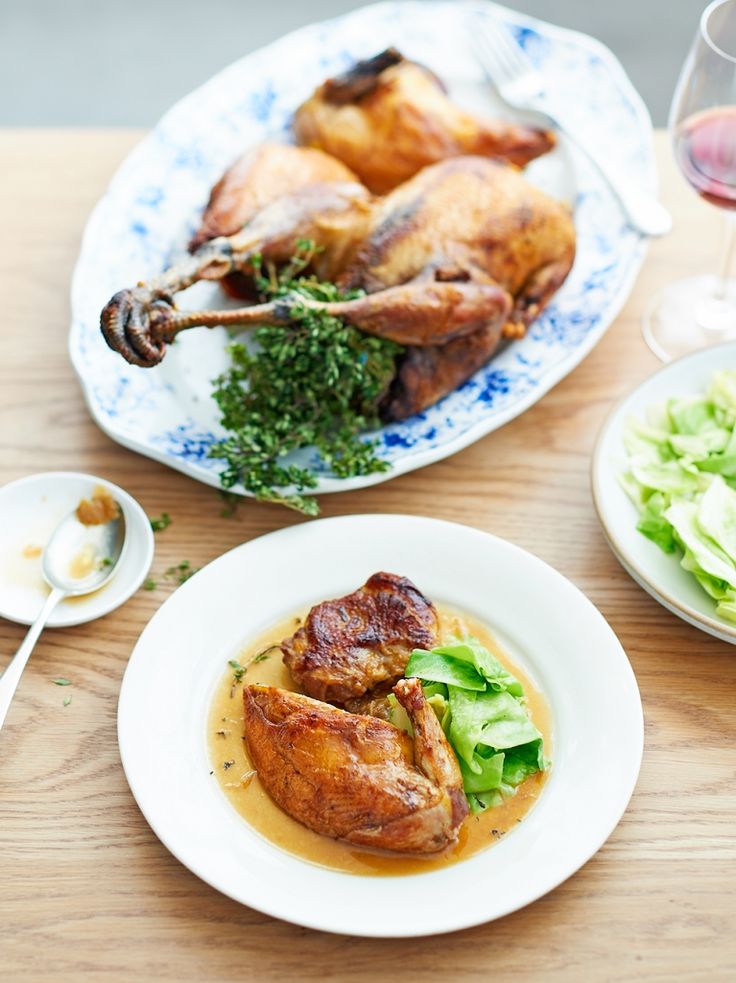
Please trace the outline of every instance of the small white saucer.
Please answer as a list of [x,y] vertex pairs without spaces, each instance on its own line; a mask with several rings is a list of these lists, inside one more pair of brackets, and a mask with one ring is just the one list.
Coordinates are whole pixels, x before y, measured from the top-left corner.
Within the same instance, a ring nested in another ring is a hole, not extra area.
[[154,549],[153,535],[149,520],[140,505],[122,489],[107,480],[92,475],[73,472],[49,472],[34,475],[12,482],[0,488],[0,617],[24,624],[32,624],[50,590],[41,574],[41,552],[59,522],[75,508],[82,497],[89,497],[97,485],[107,488],[123,510],[126,522],[126,544],[115,576],[101,589],[91,594],[59,602],[46,623],[52,628],[84,623],[105,615],[122,604],[139,588],[151,565]]

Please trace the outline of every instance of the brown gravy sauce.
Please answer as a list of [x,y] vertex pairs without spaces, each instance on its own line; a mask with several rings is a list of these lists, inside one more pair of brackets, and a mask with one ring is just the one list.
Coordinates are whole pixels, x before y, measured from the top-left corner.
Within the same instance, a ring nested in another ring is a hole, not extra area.
[[[209,717],[207,737],[213,774],[231,804],[249,825],[274,844],[304,860],[333,870],[362,875],[404,875],[436,870],[466,859],[492,845],[513,830],[533,806],[546,781],[548,772],[533,775],[520,785],[515,796],[477,816],[469,816],[460,829],[458,843],[441,854],[427,857],[398,855],[353,846],[319,834],[301,825],[273,802],[259,781],[246,752],[243,737],[242,684],[233,684],[233,670],[229,666],[216,690]],[[551,715],[544,697],[527,674],[510,660],[486,626],[473,617],[437,603],[442,638],[458,635],[475,635],[522,682],[531,718],[543,735],[546,757],[552,757]],[[297,689],[277,650],[265,651],[293,633],[306,615],[305,611],[289,617],[261,635],[237,655],[238,661],[248,668],[243,681],[276,686],[293,691]],[[249,661],[263,652],[265,657],[257,663]]]

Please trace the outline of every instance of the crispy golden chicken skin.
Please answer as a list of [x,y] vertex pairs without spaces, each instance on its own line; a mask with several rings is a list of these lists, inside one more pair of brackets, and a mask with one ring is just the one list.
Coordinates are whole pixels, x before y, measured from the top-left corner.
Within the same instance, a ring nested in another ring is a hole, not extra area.
[[432,709],[426,702],[418,678],[399,681],[394,692],[412,720],[414,740],[388,722],[371,717],[352,714],[301,695],[271,687],[251,685],[244,688],[245,741],[248,753],[263,785],[275,802],[296,820],[319,833],[358,845],[405,853],[437,853],[452,844],[468,811],[458,764]]
[[309,185],[327,183],[351,183],[357,180],[355,174],[339,161],[318,149],[296,147],[285,144],[264,143],[248,151],[234,162],[212,188],[209,201],[203,213],[200,226],[190,243],[190,250],[194,250],[212,238],[233,235],[249,222],[266,206]]
[[392,683],[401,678],[413,648],[431,649],[437,642],[438,620],[434,607],[407,578],[384,572],[377,572],[362,587],[345,597],[322,602],[311,609],[304,625],[291,637],[281,643],[284,660],[298,686],[315,699],[342,704],[371,690],[380,683]]
[[515,299],[511,319],[527,326],[546,305],[568,275],[575,257],[576,235],[570,208],[529,183],[515,168],[477,156],[453,158],[431,166],[372,206],[371,224],[353,258],[339,278],[342,286],[364,288],[369,294],[434,273],[435,280],[497,283]]
[[447,96],[441,83],[431,71],[406,59],[396,49],[389,49],[373,58],[357,64],[344,75],[325,81],[296,112],[293,125],[297,140],[302,145],[320,148],[336,157],[353,170],[371,191],[383,195],[414,175],[423,167],[449,157],[471,154],[493,157],[521,166],[551,149],[555,143],[554,135],[549,131],[509,122],[479,118],[460,109]]

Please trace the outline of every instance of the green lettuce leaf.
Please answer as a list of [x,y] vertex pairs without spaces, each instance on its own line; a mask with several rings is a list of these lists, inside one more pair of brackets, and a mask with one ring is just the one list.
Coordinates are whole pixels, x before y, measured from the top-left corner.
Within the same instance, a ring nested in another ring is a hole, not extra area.
[[665,462],[642,465],[633,462],[631,468],[631,472],[634,478],[644,487],[657,491],[675,495],[689,496],[697,492],[701,486],[701,482],[697,476],[683,467],[680,461],[674,460]]
[[502,778],[503,783],[515,787],[522,783],[526,778],[546,768],[546,764],[543,752],[543,743],[541,737],[522,746],[510,749],[506,752],[503,765]]
[[498,788],[502,782],[506,757],[504,753],[496,753],[487,758],[475,753],[474,757],[474,768],[469,768],[463,760],[459,761],[463,779],[464,790],[471,793],[482,792]]
[[673,433],[688,435],[699,435],[711,428],[718,428],[715,415],[715,408],[711,399],[704,395],[672,399],[667,402],[667,412],[672,424]]
[[714,373],[707,390],[707,395],[719,412],[718,417],[721,425],[731,427],[736,423],[736,370],[722,370]]
[[416,649],[412,653],[405,670],[405,677],[419,677],[422,681],[444,683],[450,686],[463,688],[468,690],[481,691],[485,689],[485,682],[474,666],[464,661],[440,654],[437,650],[428,651]]
[[[425,697],[437,715],[444,731],[458,758],[465,790],[471,809],[476,812],[497,804],[510,794],[528,776],[546,767],[542,746],[542,736],[530,719],[523,700],[523,689],[519,680],[475,638],[469,637],[451,641],[430,651],[414,650],[405,670],[406,677],[415,676],[421,680]],[[409,719],[394,696],[390,694],[391,722],[411,733]]]
[[499,660],[474,637],[467,638],[448,643],[432,650],[437,653],[472,664],[480,675],[485,679],[490,688],[496,691],[507,691],[518,697],[523,696],[523,689],[520,682],[501,664]]
[[530,719],[524,705],[507,692],[494,692],[475,693],[449,686],[450,705],[452,717],[449,734],[451,742],[459,757],[471,771],[477,774],[480,768],[476,759],[475,752],[478,745],[484,745],[496,751],[501,751],[539,739],[541,735]]
[[708,536],[703,532],[698,521],[699,506],[692,502],[675,502],[665,511],[665,516],[672,525],[681,543],[692,555],[695,565],[712,577],[730,583],[736,582],[736,567],[724,551]]
[[710,485],[700,499],[697,515],[697,521],[701,531],[713,540],[732,562],[736,565],[736,491],[730,488],[720,476],[715,476]]
[[676,541],[671,523],[664,515],[665,511],[669,505],[669,498],[661,493],[652,494],[643,506],[637,529],[660,547],[665,553],[673,553],[676,548]]

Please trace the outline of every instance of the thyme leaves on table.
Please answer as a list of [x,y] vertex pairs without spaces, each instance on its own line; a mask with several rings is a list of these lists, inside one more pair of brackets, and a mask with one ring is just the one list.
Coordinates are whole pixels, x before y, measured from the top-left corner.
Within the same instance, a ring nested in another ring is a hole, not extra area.
[[184,583],[196,573],[197,573],[199,568],[194,568],[188,560],[184,560],[178,564],[168,568],[163,574],[163,578],[169,580],[175,580],[179,586]]
[[317,478],[309,463],[286,459],[291,452],[314,447],[323,464],[340,478],[386,471],[389,463],[376,456],[376,441],[367,441],[360,435],[379,425],[378,404],[394,376],[396,359],[403,349],[392,341],[369,336],[336,317],[299,303],[299,298],[330,302],[357,298],[361,292],[343,290],[304,273],[317,250],[310,241],[298,241],[292,260],[279,272],[270,266],[266,270],[257,256],[253,262],[255,286],[262,302],[290,296],[290,326],[259,326],[251,333],[252,347],[234,341],[229,347],[232,366],[215,380],[213,396],[222,414],[222,424],[229,434],[210,449],[210,456],[226,462],[219,479],[226,490],[239,483],[258,500],[279,503],[310,516],[320,512],[316,500],[307,493],[317,485]]
[[158,587],[160,583],[170,583],[175,582],[176,586],[180,586],[193,576],[201,568],[196,568],[191,565],[190,561],[185,560],[166,569],[158,581],[152,577],[146,578],[142,586],[145,591],[153,591]]

